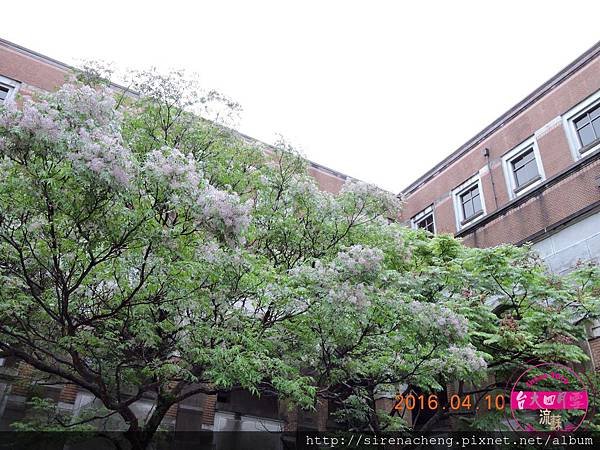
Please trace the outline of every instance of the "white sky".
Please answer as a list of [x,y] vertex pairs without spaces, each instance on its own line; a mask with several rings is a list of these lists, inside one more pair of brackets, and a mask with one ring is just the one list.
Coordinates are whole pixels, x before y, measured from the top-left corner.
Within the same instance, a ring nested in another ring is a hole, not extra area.
[[599,40],[600,1],[426,1],[258,1],[125,1],[104,0],[100,2],[19,0],[13,20],[2,20],[1,37],[73,65],[85,58],[109,61],[121,68],[157,66],[162,69],[183,68],[199,74],[204,87],[217,89],[239,101],[244,109],[239,129],[246,134],[272,143],[280,132],[312,160],[397,193]]

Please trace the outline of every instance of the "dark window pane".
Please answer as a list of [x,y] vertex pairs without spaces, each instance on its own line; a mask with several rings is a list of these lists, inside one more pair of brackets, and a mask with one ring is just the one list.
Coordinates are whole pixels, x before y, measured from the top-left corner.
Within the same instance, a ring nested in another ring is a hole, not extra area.
[[524,185],[538,176],[537,168],[535,166],[533,163],[515,172],[515,176],[516,186],[519,187]]
[[578,132],[582,146],[586,146],[587,145],[595,140],[595,135],[591,124],[587,124],[589,125],[586,125],[582,128],[578,130]]
[[175,426],[176,431],[202,431],[202,411],[186,409],[187,408],[178,408]]
[[471,201],[469,201],[463,205],[463,210],[465,219],[466,219],[472,216],[474,212],[473,211],[473,207]]
[[589,123],[589,119],[587,113],[586,113],[579,118],[574,120],[574,123],[577,130],[581,129],[583,127]]
[[473,206],[474,214],[477,213],[482,210],[481,200],[479,195],[473,197]]
[[574,120],[574,124],[578,134],[582,146],[585,146],[593,142],[600,137],[600,105],[598,105],[589,110]]
[[592,123],[595,134],[596,139],[600,138],[600,117],[592,121]]
[[8,95],[9,89],[2,86],[0,86],[0,101],[4,101]]
[[425,229],[426,230],[432,233],[436,232],[435,231],[434,227],[433,214],[428,214],[428,215],[424,217],[418,221],[416,223],[417,228]]
[[515,170],[519,169],[527,165],[535,160],[535,157],[533,149],[531,149],[527,151],[518,156],[517,158],[513,159],[513,166]]
[[469,218],[477,213],[482,210],[482,208],[478,186],[474,186],[474,187],[460,195],[460,200],[462,205],[463,217],[465,220]]
[[512,161],[514,176],[515,174],[515,182],[517,187],[521,186],[538,176],[539,174],[533,149],[530,149]]

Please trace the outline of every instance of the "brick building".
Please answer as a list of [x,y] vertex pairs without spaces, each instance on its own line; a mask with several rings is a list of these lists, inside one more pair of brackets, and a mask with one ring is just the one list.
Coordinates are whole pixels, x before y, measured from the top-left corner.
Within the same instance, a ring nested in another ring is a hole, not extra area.
[[[400,219],[412,227],[421,227],[437,233],[450,233],[462,238],[467,245],[485,247],[505,243],[521,244],[530,241],[555,272],[567,271],[579,260],[600,258],[600,43],[586,52],[401,192],[406,202]],[[215,396],[199,395],[189,399],[170,411],[167,424],[183,430],[211,429],[218,430],[279,430],[287,423],[289,428],[325,429],[328,419],[327,405],[322,405],[315,414],[301,411],[288,412],[274,397],[254,398],[244,391]],[[26,95],[41,91],[52,91],[65,82],[74,69],[61,62],[0,39],[0,103],[20,93]],[[0,430],[7,429],[10,422],[24,416],[24,401],[31,392],[26,382],[12,383],[6,379],[25,380],[31,376],[31,368],[0,360],[0,420]],[[57,400],[63,409],[75,412],[94,401],[90,394],[68,385],[48,389],[44,394]],[[311,162],[309,170],[324,190],[338,192],[348,176]],[[591,338],[590,348],[595,364],[600,364],[600,339]],[[138,409],[140,414],[150,406],[150,402],[139,401]],[[598,328],[589,330],[592,335],[600,333]],[[239,135],[244,139],[258,142],[247,136]],[[113,85],[118,91],[124,87]]]
[[[424,228],[435,233],[450,233],[461,238],[466,245],[477,247],[489,247],[504,243],[517,244],[531,243],[553,272],[566,273],[580,261],[600,261],[600,42],[591,48],[410,185],[399,193],[406,201],[401,220],[410,226]],[[595,324],[590,326],[589,354],[595,367],[600,367],[600,327]]]
[[[286,423],[288,428],[325,429],[328,416],[327,406],[323,405],[314,413],[299,411],[290,412],[274,397],[263,396],[258,398],[243,390],[219,395],[195,395],[170,410],[164,424],[179,430],[211,430],[274,431],[282,429]],[[55,90],[73,74],[74,68],[66,64],[0,38],[0,103],[13,98],[18,94],[27,96],[39,92]],[[34,375],[31,367],[0,359],[0,431],[9,429],[10,423],[26,415],[25,401],[33,395],[48,397],[57,401],[60,408],[76,413],[83,408],[94,404],[94,396],[72,385],[47,387],[43,388],[32,386],[31,380]],[[338,193],[348,176],[315,163],[310,162],[309,171],[323,190]],[[149,410],[153,402],[142,400],[135,404],[136,414],[142,415]],[[233,131],[240,138],[269,151],[269,146],[250,137]],[[112,84],[112,89],[124,91],[124,86]],[[106,423],[113,430],[117,423]]]

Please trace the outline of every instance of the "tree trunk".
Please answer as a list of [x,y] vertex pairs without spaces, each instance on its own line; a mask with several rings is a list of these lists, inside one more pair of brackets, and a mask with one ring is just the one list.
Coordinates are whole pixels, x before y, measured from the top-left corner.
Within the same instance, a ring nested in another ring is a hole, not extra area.
[[130,427],[124,434],[125,439],[129,442],[131,450],[147,450],[149,442],[145,439],[144,433],[137,426],[134,428]]
[[125,434],[125,437],[131,446],[131,450],[147,450],[153,439],[159,426],[172,403],[165,403],[159,399],[157,405],[152,414],[144,426],[140,429],[136,422],[132,424]]

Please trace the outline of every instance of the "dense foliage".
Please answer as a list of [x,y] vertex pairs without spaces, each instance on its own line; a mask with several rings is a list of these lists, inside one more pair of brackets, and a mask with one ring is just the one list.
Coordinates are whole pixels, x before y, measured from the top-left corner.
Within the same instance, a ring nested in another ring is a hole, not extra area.
[[[528,249],[506,246],[483,250],[469,249],[448,235],[432,236],[394,223],[401,204],[392,194],[349,180],[338,195],[321,191],[307,172],[305,160],[290,151],[260,148],[239,138],[234,132],[192,114],[194,107],[222,97],[198,97],[179,79],[137,76],[138,97],[118,96],[106,87],[67,83],[58,92],[0,108],[0,355],[25,362],[44,375],[83,387],[100,400],[106,412],[123,418],[133,448],[145,448],[170,406],[192,395],[242,387],[254,393],[273,392],[292,405],[311,408],[318,398],[329,399],[343,428],[378,430],[406,425],[401,418],[375,408],[375,399],[402,390],[436,391],[451,382],[494,389],[490,376],[502,381],[516,365],[531,359],[582,362],[587,358],[577,344],[584,336],[580,321],[597,315],[600,284],[597,267],[583,267],[568,278],[552,276]],[[151,394],[156,406],[143,421],[134,415],[132,403]]]

